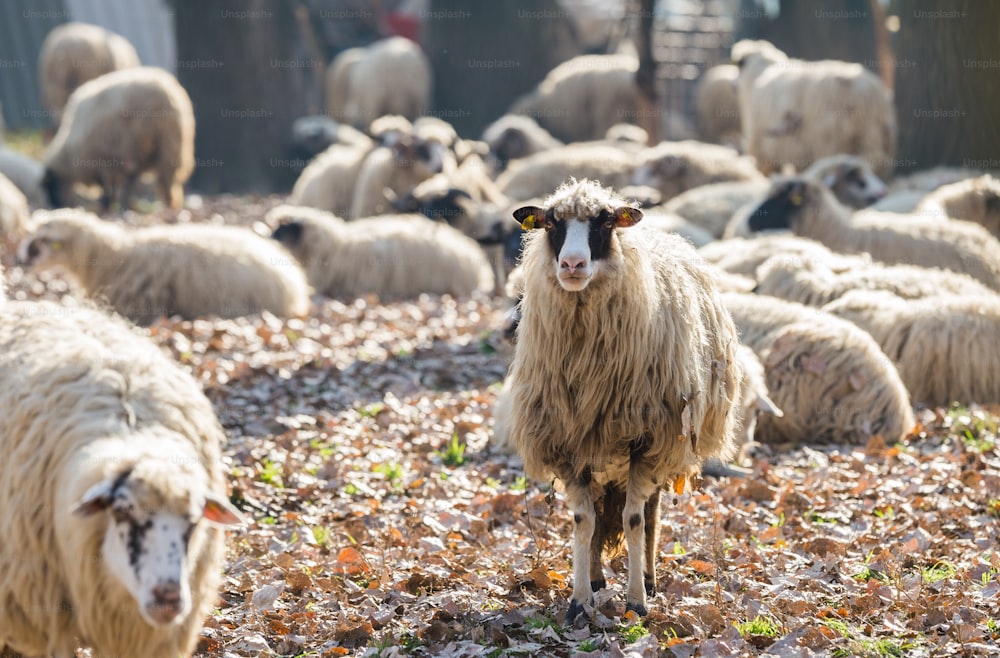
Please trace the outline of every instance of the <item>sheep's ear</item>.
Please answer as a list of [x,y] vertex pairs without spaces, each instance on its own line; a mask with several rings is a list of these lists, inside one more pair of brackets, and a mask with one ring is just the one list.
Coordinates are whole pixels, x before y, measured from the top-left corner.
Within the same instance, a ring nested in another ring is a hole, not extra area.
[[549,228],[549,218],[546,210],[542,208],[534,206],[526,206],[518,209],[513,212],[513,217],[520,225],[522,229],[526,231],[541,228]]
[[73,514],[83,517],[89,517],[105,510],[111,505],[117,478],[113,478],[105,480],[94,485],[89,489],[84,494],[73,510]]
[[766,395],[762,394],[758,394],[755,403],[755,407],[760,411],[779,417],[783,417],[784,415],[782,410],[777,406],[775,402]]
[[643,214],[640,210],[630,207],[624,206],[615,209],[616,226],[620,228],[625,228],[633,226],[641,221]]
[[221,526],[246,525],[246,517],[228,501],[213,494],[207,494],[205,502],[202,512],[202,517],[207,521],[213,524]]

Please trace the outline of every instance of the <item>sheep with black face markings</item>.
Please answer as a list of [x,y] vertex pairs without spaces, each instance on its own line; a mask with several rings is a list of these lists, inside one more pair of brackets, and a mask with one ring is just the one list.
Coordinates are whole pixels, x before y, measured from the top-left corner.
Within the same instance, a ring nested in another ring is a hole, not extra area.
[[0,461],[0,533],[0,646],[27,656],[73,656],[80,645],[91,648],[94,656],[190,657],[196,646],[201,626],[215,606],[225,558],[224,533],[218,526],[240,523],[241,515],[228,503],[221,451],[224,436],[211,405],[191,376],[123,322],[91,309],[38,302],[7,302],[0,325],[0,442],[5,458]]
[[67,269],[80,283],[89,296],[106,300],[116,311],[140,324],[146,324],[163,315],[179,315],[188,319],[211,315],[235,317],[268,311],[283,317],[305,315],[310,307],[309,290],[304,273],[290,254],[269,240],[243,227],[200,224],[162,225],[136,229],[105,221],[82,211],[62,210],[44,214],[32,235],[20,244],[21,260],[39,269],[60,266]]
[[567,504],[574,514],[573,591],[567,617],[572,621],[592,599],[592,590],[604,586],[600,548],[615,545],[624,532],[629,558],[626,607],[644,616],[647,610],[647,593],[655,593],[660,489],[673,485],[676,492],[711,456],[729,457],[736,418],[732,411],[741,376],[736,358],[738,337],[710,271],[688,242],[676,236],[629,230],[643,215],[596,182],[570,180],[548,197],[543,207],[523,206],[513,214],[525,229],[544,229],[530,235],[523,256],[525,286],[515,356],[508,375],[512,411],[508,427],[511,441],[523,458],[528,476],[539,478],[556,477],[566,484]]
[[838,202],[831,191],[819,182],[801,176],[776,180],[767,198],[753,211],[748,220],[750,231],[791,229],[797,235],[816,239],[834,251],[845,253],[869,253],[873,259],[890,264],[907,264],[948,269],[969,275],[995,290],[1000,290],[1000,242],[981,225],[957,220],[943,221],[916,217],[903,221],[889,221],[879,214],[853,213]]

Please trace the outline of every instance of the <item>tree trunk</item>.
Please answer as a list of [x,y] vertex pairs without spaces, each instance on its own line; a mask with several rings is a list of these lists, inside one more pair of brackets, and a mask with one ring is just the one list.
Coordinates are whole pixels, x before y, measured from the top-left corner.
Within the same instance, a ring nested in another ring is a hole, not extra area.
[[900,32],[897,50],[896,103],[899,126],[899,169],[920,169],[942,164],[986,168],[1000,168],[1000,127],[995,118],[996,108],[1000,106],[1000,85],[996,84],[1000,67],[1000,46],[996,37],[1000,31],[1000,3],[975,0],[955,0],[944,4],[930,0],[907,0],[899,3]]
[[639,124],[647,131],[649,142],[652,146],[660,142],[660,126],[656,88],[656,62],[654,58],[652,46],[655,0],[638,0],[639,18],[639,27],[636,37],[636,48],[639,60],[638,69],[636,73],[636,83],[640,93],[641,112]]
[[425,49],[431,61],[434,77],[433,114],[452,123],[458,132],[465,137],[478,137],[485,126],[505,112],[515,99],[531,90],[551,68],[577,53],[570,20],[555,0],[514,0],[471,2],[464,0],[431,0],[430,9],[424,23]]
[[178,60],[178,78],[191,97],[196,117],[196,168],[190,184],[204,193],[239,192],[271,193],[290,190],[298,171],[289,157],[291,125],[294,119],[307,113],[314,67],[326,64],[312,60],[305,51],[295,17],[295,3],[266,0],[217,0],[207,4],[201,0],[176,0],[175,14]]

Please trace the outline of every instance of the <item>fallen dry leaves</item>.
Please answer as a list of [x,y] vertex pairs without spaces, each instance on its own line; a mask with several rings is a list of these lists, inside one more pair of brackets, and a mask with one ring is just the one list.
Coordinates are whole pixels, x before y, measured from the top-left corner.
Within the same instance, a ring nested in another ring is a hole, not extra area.
[[[244,531],[231,533],[225,579],[216,611],[203,630],[198,656],[569,656],[984,656],[1000,654],[1000,469],[996,416],[978,408],[922,411],[918,428],[900,445],[874,439],[866,446],[808,447],[758,456],[750,478],[713,480],[664,500],[657,589],[646,620],[630,619],[623,608],[624,564],[620,558],[608,570],[609,588],[597,593],[592,619],[562,624],[570,585],[570,516],[561,497],[545,483],[525,483],[518,460],[489,447],[492,407],[507,363],[493,331],[501,325],[503,302],[429,297],[409,302],[321,301],[308,318],[286,321],[270,316],[233,320],[162,321],[149,329],[150,336],[201,381],[230,437],[225,452],[234,501],[252,520]],[[16,267],[9,269],[13,297],[60,297],[73,288],[57,275],[25,276]],[[239,208],[246,224],[277,200],[217,199],[194,214],[199,221]]]

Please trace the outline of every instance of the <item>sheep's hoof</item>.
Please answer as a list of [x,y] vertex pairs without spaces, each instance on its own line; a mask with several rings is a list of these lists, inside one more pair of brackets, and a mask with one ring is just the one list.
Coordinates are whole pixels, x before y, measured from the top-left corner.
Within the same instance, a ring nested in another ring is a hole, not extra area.
[[591,580],[590,584],[593,592],[597,592],[602,589],[606,587],[606,580],[602,578],[595,580]]
[[654,594],[656,587],[656,583],[654,579],[650,578],[645,578],[644,581],[645,589],[647,596],[651,596]]
[[631,611],[636,613],[640,617],[645,617],[648,612],[647,608],[644,604],[640,603],[627,602],[626,607],[626,611]]
[[575,600],[571,600],[566,617],[566,623],[571,624],[584,610],[584,606]]

